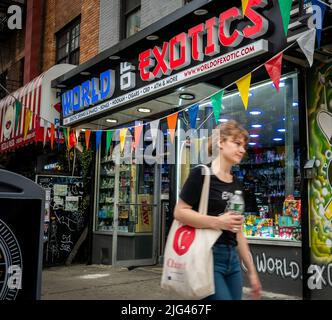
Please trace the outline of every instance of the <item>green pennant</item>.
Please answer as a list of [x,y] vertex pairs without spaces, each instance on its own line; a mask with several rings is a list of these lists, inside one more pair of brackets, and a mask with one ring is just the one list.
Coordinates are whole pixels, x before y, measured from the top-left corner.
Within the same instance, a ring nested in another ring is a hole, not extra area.
[[114,131],[107,131],[106,140],[106,156],[108,155],[110,148],[110,144],[111,146]]
[[19,100],[15,100],[15,132],[17,131],[20,115],[22,106]]
[[283,26],[285,34],[286,37],[288,33],[288,28],[290,20],[290,16],[292,4],[292,0],[279,0],[279,6],[282,18]]
[[224,90],[221,90],[223,91],[217,93],[211,97],[213,109],[215,120],[217,124],[218,122],[222,105],[222,101],[224,93]]
[[66,148],[68,145],[68,141],[67,128],[63,128],[63,131]]

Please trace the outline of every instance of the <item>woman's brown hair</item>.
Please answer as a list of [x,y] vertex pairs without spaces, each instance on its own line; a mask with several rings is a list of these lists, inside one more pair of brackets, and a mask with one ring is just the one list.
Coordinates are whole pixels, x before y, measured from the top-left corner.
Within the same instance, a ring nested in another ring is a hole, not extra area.
[[213,130],[212,134],[209,138],[208,145],[208,152],[210,157],[213,153],[213,148],[216,148],[219,140],[223,142],[223,141],[227,140],[227,138],[231,137],[236,138],[240,137],[244,139],[245,143],[247,144],[249,137],[248,131],[244,129],[241,124],[234,120],[230,120],[227,122],[219,125],[215,128]]

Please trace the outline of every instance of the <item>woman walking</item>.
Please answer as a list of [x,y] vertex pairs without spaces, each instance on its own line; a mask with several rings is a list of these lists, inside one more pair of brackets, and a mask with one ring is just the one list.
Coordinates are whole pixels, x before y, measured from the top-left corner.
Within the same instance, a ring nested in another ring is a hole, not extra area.
[[236,121],[232,120],[218,126],[214,129],[209,141],[209,153],[214,156],[210,168],[211,175],[208,205],[208,215],[202,215],[198,213],[199,200],[204,180],[201,167],[197,167],[192,170],[182,189],[179,200],[174,211],[174,217],[184,224],[197,228],[208,228],[224,231],[213,246],[214,268],[215,293],[205,299],[212,300],[241,300],[243,285],[240,259],[242,259],[247,269],[253,299],[259,299],[261,294],[261,285],[253,262],[250,253],[247,241],[242,232],[243,216],[231,211],[226,210],[228,202],[237,189],[242,191],[242,185],[231,173],[232,166],[240,163],[245,153],[248,140],[248,132]]

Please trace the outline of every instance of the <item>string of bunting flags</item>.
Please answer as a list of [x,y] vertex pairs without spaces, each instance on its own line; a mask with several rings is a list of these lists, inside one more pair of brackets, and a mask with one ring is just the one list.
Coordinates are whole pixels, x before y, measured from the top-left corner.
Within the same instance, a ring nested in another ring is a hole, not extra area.
[[[109,130],[104,130],[72,129],[51,123],[47,120],[34,113],[29,109],[22,105],[20,101],[15,98],[15,111],[16,113],[15,130],[17,130],[22,106],[26,109],[25,116],[24,139],[27,135],[31,120],[35,121],[37,131],[40,127],[40,121],[44,120],[44,145],[45,147],[47,131],[49,127],[51,149],[53,150],[55,140],[60,146],[60,129],[62,129],[65,143],[69,150],[76,145],[81,131],[85,131],[85,141],[86,149],[89,149],[90,143],[91,133],[96,131],[96,149],[100,147],[103,131],[106,131],[106,154],[108,154],[114,137],[117,133],[120,141],[121,153],[123,150],[127,133],[133,131],[134,140],[132,148],[136,148],[144,125],[145,126],[150,125],[150,130],[152,137],[153,149],[155,147],[159,125],[160,121],[166,118],[171,141],[174,142],[175,133],[178,117],[181,112],[188,112],[190,129],[196,129],[196,122],[199,108],[199,104],[211,98],[213,112],[208,116],[206,120],[213,114],[217,124],[221,110],[223,97],[226,89],[235,84],[240,94],[245,110],[247,110],[249,102],[249,93],[252,75],[255,71],[264,66],[276,89],[279,93],[279,85],[281,77],[282,60],[284,52],[297,43],[306,57],[311,68],[312,65],[315,46],[315,40],[317,36],[317,46],[320,47],[321,39],[321,26],[317,25],[314,28],[310,29],[289,46],[263,64],[257,67],[249,73],[241,78],[215,93],[190,106],[187,106],[176,112],[159,119],[139,125],[119,129]],[[285,35],[287,36],[292,4],[292,0],[278,0]],[[320,7],[323,21],[325,15],[326,7],[318,0],[312,0],[312,5],[316,5]],[[245,13],[249,0],[242,0],[242,12]],[[0,84],[3,89],[10,93]]]

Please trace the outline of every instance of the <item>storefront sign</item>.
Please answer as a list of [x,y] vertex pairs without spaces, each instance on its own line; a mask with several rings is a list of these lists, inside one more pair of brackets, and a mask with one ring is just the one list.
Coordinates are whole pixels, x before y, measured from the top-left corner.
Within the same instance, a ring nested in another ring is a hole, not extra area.
[[[168,42],[164,42],[162,48],[156,47],[146,50],[139,55],[139,68],[140,76],[143,81],[151,81],[164,75],[169,75],[175,70],[181,69],[191,64],[191,55],[194,61],[204,61],[204,55],[209,56],[214,56],[220,52],[220,48],[218,40],[223,47],[235,47],[241,44],[244,38],[256,39],[264,35],[268,29],[268,20],[258,13],[255,8],[267,7],[267,0],[254,0],[249,3],[244,15],[241,9],[234,7],[220,14],[218,19],[215,17],[208,19],[205,24],[202,23],[188,30],[188,33],[183,32],[175,36]],[[231,25],[234,20],[248,20],[252,23],[240,31],[236,29],[231,33]],[[203,37],[206,33],[206,45],[203,50]]]
[[105,102],[68,117],[63,120],[64,125],[68,125],[77,122],[98,114],[109,110],[113,108],[152,94],[166,89],[172,87],[177,84],[183,83],[214,71],[222,69],[262,54],[268,52],[268,41],[261,39],[261,40],[238,49],[229,53],[224,54],[213,59],[177,73],[155,82]]
[[69,115],[76,111],[80,111],[85,107],[92,105],[109,98],[113,96],[114,90],[115,89],[114,72],[113,70],[107,70],[100,74],[99,78],[93,78],[90,80],[86,81],[80,85],[75,87],[71,90],[65,92],[62,96],[62,101],[63,115],[64,117]]
[[[137,54],[137,58],[127,62],[123,62],[114,70],[108,70],[101,74],[99,78],[94,78],[81,84],[62,94],[63,124],[68,126],[122,105],[178,85],[207,74],[243,61],[248,60],[258,55],[268,52],[268,40],[264,39],[249,44],[248,40],[253,41],[267,34],[269,27],[269,20],[261,12],[269,10],[268,0],[250,0],[244,14],[241,8],[233,7],[193,27],[183,30],[160,46],[156,46]],[[246,40],[245,45],[239,46]],[[235,51],[229,51],[232,47]],[[146,82],[151,82],[147,86]]]

